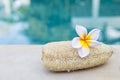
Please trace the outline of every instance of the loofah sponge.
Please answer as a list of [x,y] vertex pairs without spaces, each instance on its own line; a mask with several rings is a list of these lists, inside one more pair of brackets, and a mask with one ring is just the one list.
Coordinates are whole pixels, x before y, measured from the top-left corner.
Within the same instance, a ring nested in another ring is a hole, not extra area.
[[71,45],[71,41],[62,41],[60,42],[53,42],[46,44],[42,46],[42,61],[45,67],[50,70],[53,71],[69,71],[67,72],[71,71],[76,70],[89,68],[97,66],[105,63],[111,56],[113,52],[110,46],[103,44],[102,44],[99,46],[95,47],[91,47],[90,50],[90,54],[87,56],[83,58],[80,57],[78,53],[77,49],[73,48]]

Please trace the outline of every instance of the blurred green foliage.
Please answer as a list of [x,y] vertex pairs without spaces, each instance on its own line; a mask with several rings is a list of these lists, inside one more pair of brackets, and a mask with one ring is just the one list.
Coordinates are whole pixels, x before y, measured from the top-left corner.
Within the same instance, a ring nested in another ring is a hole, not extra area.
[[[23,22],[23,24],[27,22],[29,26],[29,27],[24,30],[23,32],[29,39],[33,44],[41,44],[53,41],[70,40],[77,35],[75,31],[72,27],[71,20],[74,17],[81,18],[91,18],[92,20],[92,0],[31,0],[30,3],[31,3],[30,5],[26,5],[22,4],[21,7],[13,7],[14,3],[15,0],[10,0],[11,2],[10,1],[11,14],[9,15],[5,15],[4,8],[4,6],[1,2],[0,5],[0,9],[2,13],[1,12],[0,20],[5,22],[10,23],[16,24],[20,22]],[[98,19],[102,16],[110,17],[113,16],[119,16],[120,10],[119,12],[119,8],[120,2],[119,2],[115,0],[106,1],[104,0],[100,0],[100,9]],[[100,22],[101,27],[99,27],[101,30],[101,35],[99,40],[105,43],[110,44],[114,44],[118,42],[119,44],[120,40],[120,37],[114,39],[106,32],[109,31],[109,20],[108,23],[107,20],[107,19]],[[119,26],[117,27],[113,26],[114,31],[120,31],[120,27]],[[86,26],[88,30],[88,32],[94,28],[91,25],[90,27]],[[94,21],[90,24],[96,23],[100,24],[99,23],[99,22]],[[84,19],[85,24],[89,24]],[[106,21],[106,22],[102,23],[104,21]],[[109,37],[110,39],[107,38]],[[109,4],[109,8],[108,6]]]
[[53,41],[68,40],[72,39],[76,34],[72,27],[71,26],[71,5],[75,4],[74,3],[74,0],[51,0],[53,1],[47,0],[31,0],[31,5],[27,7],[28,6],[22,6],[22,7],[18,9],[18,13],[21,17],[22,22],[24,20],[28,22],[29,24],[29,28],[24,31],[24,32],[30,39],[32,44],[33,43],[45,43]]
[[11,23],[15,22],[15,20],[11,17],[2,16],[1,20],[4,21]]

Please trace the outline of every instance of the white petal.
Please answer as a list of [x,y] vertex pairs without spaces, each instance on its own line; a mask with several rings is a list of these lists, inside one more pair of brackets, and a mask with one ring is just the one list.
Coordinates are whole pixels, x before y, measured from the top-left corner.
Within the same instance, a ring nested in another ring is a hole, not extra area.
[[93,47],[98,46],[102,44],[102,43],[95,40],[86,40],[91,44],[88,46]]
[[79,56],[82,58],[87,56],[87,54],[88,56],[90,51],[89,48],[84,48],[82,47],[78,49]]
[[79,37],[75,37],[74,39],[73,37],[72,43],[72,47],[75,48],[80,48],[81,47],[80,42],[80,38]]
[[82,38],[82,37],[84,34],[87,35],[87,31],[85,27],[78,25],[76,25],[76,31],[78,35]]
[[88,36],[90,36],[92,40],[97,40],[98,39],[100,34],[100,30],[98,29],[94,29],[90,32],[89,32]]

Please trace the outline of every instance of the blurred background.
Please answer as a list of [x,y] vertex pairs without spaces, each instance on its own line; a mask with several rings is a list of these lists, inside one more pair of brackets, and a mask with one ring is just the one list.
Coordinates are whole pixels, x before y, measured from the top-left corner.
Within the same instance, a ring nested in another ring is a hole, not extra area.
[[101,29],[101,35],[99,40],[107,44],[120,44],[120,0],[0,0],[0,44],[43,44],[54,41],[68,40],[72,40],[77,35],[74,28],[76,24],[82,25],[86,27],[87,27],[88,31],[89,31],[94,28],[98,28]]

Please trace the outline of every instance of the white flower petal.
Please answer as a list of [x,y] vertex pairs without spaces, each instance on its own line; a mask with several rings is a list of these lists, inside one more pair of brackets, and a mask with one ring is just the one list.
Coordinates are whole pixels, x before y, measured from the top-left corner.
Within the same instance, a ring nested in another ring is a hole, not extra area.
[[76,25],[76,31],[78,35],[82,38],[83,35],[87,35],[87,31],[85,27],[78,25]]
[[89,31],[88,37],[91,37],[92,40],[97,40],[98,39],[100,34],[100,30],[98,29],[93,29],[90,33]]
[[84,48],[82,47],[78,49],[78,53],[81,58],[86,57],[88,55],[89,55],[90,50],[88,49],[90,48]]
[[88,46],[93,47],[98,46],[102,44],[102,43],[95,40],[86,40],[91,44]]
[[81,47],[80,42],[80,41],[79,37],[75,37],[74,39],[73,37],[72,43],[72,47],[75,48],[80,48]]

